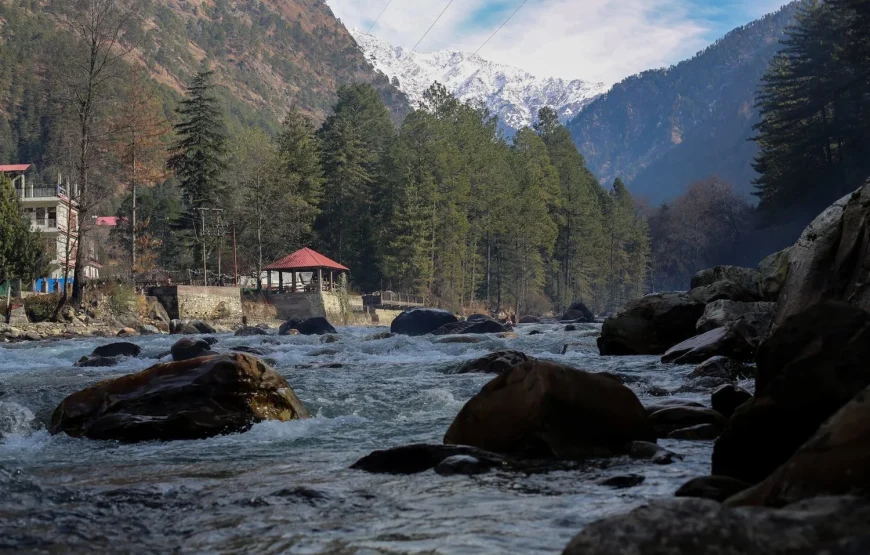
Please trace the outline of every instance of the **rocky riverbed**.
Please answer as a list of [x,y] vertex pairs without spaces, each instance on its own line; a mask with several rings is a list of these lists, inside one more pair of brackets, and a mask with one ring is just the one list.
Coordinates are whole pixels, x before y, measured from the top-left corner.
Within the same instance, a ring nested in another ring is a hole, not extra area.
[[598,356],[597,329],[586,325],[571,331],[558,324],[529,324],[516,327],[517,336],[476,335],[449,342],[450,336],[390,336],[385,329],[342,328],[327,340],[317,336],[267,334],[244,337],[217,333],[216,351],[252,346],[285,378],[313,417],[305,420],[261,422],[248,431],[201,440],[127,444],[50,435],[46,429],[53,410],[68,395],[95,382],[145,369],[170,349],[179,336],[146,336],[124,339],[142,346],[142,353],[109,368],[73,367],[74,362],[113,339],[91,338],[0,345],[0,549],[13,551],[150,552],[183,548],[195,552],[382,553],[559,553],[584,526],[603,517],[620,514],[653,500],[670,498],[687,479],[709,474],[713,441],[662,439],[658,444],[684,456],[665,466],[624,456],[596,459],[545,472],[497,468],[480,475],[443,476],[430,470],[416,475],[372,474],[350,468],[357,460],[375,450],[417,443],[439,443],[464,404],[494,377],[490,374],[455,373],[464,364],[498,350],[515,349],[529,356],[619,377],[647,406],[676,398],[710,404],[710,393],[719,382],[689,377],[695,366],[665,365],[655,356],[620,357]]

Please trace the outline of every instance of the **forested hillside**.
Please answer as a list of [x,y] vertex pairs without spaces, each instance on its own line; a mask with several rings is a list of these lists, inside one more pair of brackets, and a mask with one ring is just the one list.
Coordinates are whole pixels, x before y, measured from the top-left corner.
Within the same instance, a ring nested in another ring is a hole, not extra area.
[[751,183],[756,176],[751,164],[758,147],[749,140],[754,134],[752,128],[758,121],[755,96],[770,61],[780,48],[785,28],[794,22],[796,2],[777,12],[731,32],[696,56],[671,68],[647,71],[618,83],[605,95],[594,102],[569,124],[575,142],[589,164],[590,170],[605,182],[621,176],[634,194],[657,204],[680,195],[691,182],[715,175],[734,185],[747,196],[751,191]]
[[[167,116],[188,82],[204,63],[215,72],[216,93],[227,112],[226,124],[232,130],[254,126],[273,131],[291,103],[318,122],[324,119],[340,85],[366,81],[374,85],[397,121],[409,111],[407,99],[369,65],[349,34],[322,0],[139,0],[124,27],[116,53],[131,50],[125,57],[125,64],[146,69],[149,80],[144,86],[155,89]],[[51,163],[48,155],[56,135],[61,111],[57,85],[67,64],[76,0],[0,0],[0,161],[34,162],[43,167]]]

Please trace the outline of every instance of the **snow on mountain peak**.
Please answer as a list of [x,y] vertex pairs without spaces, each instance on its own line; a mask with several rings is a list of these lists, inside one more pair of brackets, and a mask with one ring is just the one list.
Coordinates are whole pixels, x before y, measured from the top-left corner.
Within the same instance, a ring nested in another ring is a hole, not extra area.
[[423,93],[436,81],[442,84],[462,101],[482,102],[510,128],[517,129],[533,124],[539,109],[548,106],[555,110],[563,122],[571,119],[593,100],[607,90],[604,84],[556,78],[538,78],[521,69],[488,61],[475,54],[455,51],[417,52],[408,53],[407,49],[393,45],[358,29],[351,29],[351,33],[372,65],[391,79],[396,78],[402,90],[417,107],[423,101]]

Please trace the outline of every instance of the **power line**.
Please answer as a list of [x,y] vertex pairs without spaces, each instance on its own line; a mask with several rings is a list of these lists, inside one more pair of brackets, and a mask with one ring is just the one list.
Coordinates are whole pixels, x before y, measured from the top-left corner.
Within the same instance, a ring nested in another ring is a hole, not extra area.
[[409,53],[409,55],[414,52],[419,45],[425,38],[428,34],[441,18],[454,1],[455,0],[450,0],[450,1],[420,39],[415,45]]
[[516,14],[529,0],[524,0],[520,6],[504,21],[498,29],[494,32],[490,36],[474,53],[475,55],[501,30]]
[[371,34],[371,31],[378,22],[385,12],[389,7],[391,4],[393,0],[389,0],[389,1],[369,28],[367,32],[367,34]]

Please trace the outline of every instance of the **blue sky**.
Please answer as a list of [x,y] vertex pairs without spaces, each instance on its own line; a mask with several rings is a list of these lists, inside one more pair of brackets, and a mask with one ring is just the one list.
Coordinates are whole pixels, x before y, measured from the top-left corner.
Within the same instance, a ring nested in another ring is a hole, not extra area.
[[[672,64],[690,56],[734,28],[749,22],[784,5],[785,0],[529,0],[511,21],[480,53],[484,58],[522,68],[536,75],[602,81],[609,84],[643,70]],[[523,0],[456,0],[417,49],[423,51],[446,49],[475,51],[489,36]],[[396,45],[412,48],[450,0],[392,0],[390,6],[373,30],[373,34]],[[349,27],[368,28],[390,0],[326,0],[334,12]]]

